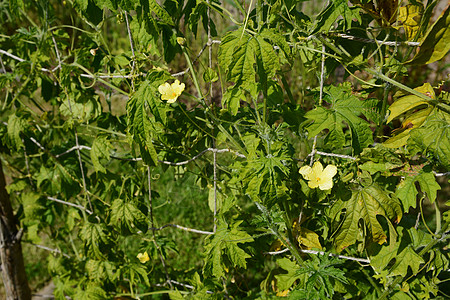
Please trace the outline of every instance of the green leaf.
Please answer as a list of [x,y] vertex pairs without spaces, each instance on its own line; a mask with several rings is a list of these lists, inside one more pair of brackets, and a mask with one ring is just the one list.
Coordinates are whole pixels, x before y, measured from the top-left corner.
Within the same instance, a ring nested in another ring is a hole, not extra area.
[[98,116],[102,110],[100,102],[98,101],[98,97],[94,97],[86,99],[80,94],[76,95],[78,96],[73,96],[79,98],[76,102],[73,97],[69,96],[69,100],[65,99],[61,104],[59,109],[62,115],[76,119],[87,121],[91,118]]
[[[356,242],[360,227],[360,221],[362,220],[372,240],[377,243],[382,244],[387,240],[387,236],[377,218],[377,215],[383,216],[389,224],[393,218],[397,224],[402,216],[402,212],[400,204],[396,198],[392,197],[378,186],[375,184],[365,187],[360,187],[356,190],[352,191],[352,195],[350,199],[340,199],[333,205],[337,207],[331,210],[331,216],[335,221],[341,215],[341,211],[344,211],[344,215],[339,223],[339,227],[334,236],[334,240],[337,250],[340,251]],[[395,230],[390,225],[390,232],[391,238],[396,235]]]
[[391,169],[397,168],[401,166],[401,164],[395,164],[388,162],[380,163],[376,163],[372,161],[370,161],[358,166],[361,170],[365,170],[369,172],[372,175],[376,173],[377,172],[384,172]]
[[219,78],[218,79],[218,74],[212,69],[208,67],[204,73],[203,72],[203,77],[204,81],[209,83],[214,82],[216,82]]
[[217,278],[219,278],[225,275],[225,263],[222,256],[226,255],[234,267],[238,267],[247,268],[246,259],[252,257],[248,254],[237,245],[241,243],[253,242],[253,238],[245,232],[240,230],[238,226],[242,221],[234,223],[231,228],[228,228],[228,224],[221,222],[218,227],[216,232],[212,238],[208,238],[208,241],[205,247],[205,252],[206,258],[203,270],[204,273],[210,273]]
[[86,11],[87,8],[89,3],[89,0],[74,0],[76,6],[77,4],[81,11]]
[[106,170],[100,162],[101,157],[102,158],[109,159],[110,152],[109,154],[109,152],[112,147],[110,142],[107,137],[108,136],[102,135],[96,137],[96,138],[93,142],[90,153],[92,162],[94,167],[95,171],[98,172],[106,173]]
[[[388,123],[399,116],[419,106],[424,105],[429,105],[430,103],[415,95],[408,95],[401,97],[402,93],[401,93],[396,97],[400,97],[389,107],[390,114],[386,122]],[[432,87],[429,83],[426,83],[421,86],[414,89],[415,90],[428,96],[435,100],[435,95],[434,91]]]
[[101,283],[108,280],[112,280],[116,277],[115,270],[115,266],[108,261],[94,260],[91,259],[86,262],[85,268],[88,273],[89,279],[96,282]]
[[212,212],[214,212],[214,199],[216,196],[216,211],[219,212],[223,213],[222,209],[226,196],[222,194],[218,187],[215,195],[213,187],[209,185],[208,204],[211,211]]
[[[381,266],[385,265],[386,267],[393,259],[395,262],[389,269],[388,276],[401,276],[406,277],[409,266],[415,275],[419,271],[420,265],[425,262],[421,256],[416,253],[411,245],[407,245],[401,252],[393,251],[388,247],[383,247],[382,249],[374,259],[371,259],[374,265]],[[381,258],[382,262],[380,260]]]
[[419,52],[415,55],[413,59],[407,62],[409,64],[414,64],[419,65],[428,64],[437,61],[441,59],[447,54],[450,49],[450,7],[447,7],[444,13],[439,17],[426,34],[420,45]]
[[417,188],[416,190],[415,182],[418,182],[423,193],[427,195],[429,199],[432,204],[436,199],[437,191],[441,189],[440,185],[436,182],[435,177],[431,170],[426,171],[421,169],[420,172],[415,174],[409,173],[398,185],[395,194],[401,201],[403,205],[405,211],[408,211],[410,207],[416,208],[416,197],[418,193]]
[[372,132],[368,122],[358,116],[368,114],[373,107],[372,101],[360,101],[356,96],[352,95],[351,88],[349,85],[342,85],[337,87],[329,86],[324,89],[325,96],[324,100],[331,103],[331,107],[327,109],[323,107],[318,107],[313,110],[306,112],[305,117],[312,123],[306,127],[311,137],[319,134],[322,130],[329,129],[326,139],[326,143],[335,148],[343,148],[345,144],[345,136],[344,131],[345,127],[344,122],[349,126],[351,132],[352,146],[356,153],[360,153],[362,149],[373,143]]
[[7,132],[9,140],[13,149],[17,150],[17,151],[24,147],[21,136],[19,135],[25,130],[27,126],[27,122],[26,121],[15,114],[11,114],[8,119]]
[[81,286],[78,286],[77,292],[74,296],[75,299],[86,300],[99,300],[106,299],[106,293],[98,284],[94,284],[90,283],[84,290]]
[[148,287],[150,284],[147,271],[146,270],[142,265],[138,264],[130,264],[127,266],[122,267],[124,273],[126,273],[129,275],[130,281],[132,284],[136,284],[138,282],[136,279],[140,278]]
[[160,6],[156,0],[149,0],[148,3],[150,9],[155,15],[159,17],[161,23],[173,26],[175,25],[169,13],[164,9]]
[[115,0],[94,0],[95,3],[98,7],[103,9],[106,8],[114,12],[115,11],[117,10],[117,4]]
[[413,153],[421,152],[425,154],[429,157],[433,158],[443,166],[448,168],[450,165],[450,138],[449,140],[450,132],[450,115],[447,113],[436,109],[430,115],[421,127],[412,129],[410,133],[410,138],[408,141],[408,149]]
[[130,133],[131,133],[134,140],[139,146],[141,151],[141,155],[144,161],[148,165],[158,165],[158,160],[157,153],[153,145],[152,137],[153,127],[146,109],[146,103],[157,121],[166,122],[166,110],[162,106],[161,100],[158,99],[156,95],[156,85],[162,80],[154,81],[146,80],[139,88],[135,95],[128,101],[127,106],[128,124]]
[[260,80],[265,82],[269,78],[273,77],[280,68],[280,64],[278,56],[274,49],[273,45],[264,40],[264,35],[259,35],[255,37],[255,43],[254,43],[256,54],[258,66],[258,73]]
[[149,17],[144,17],[141,21],[138,17],[131,20],[130,24],[130,28],[137,48],[144,52],[148,52],[152,55],[161,56],[157,43],[159,38],[160,34],[158,30],[158,26],[155,20]]
[[283,51],[286,58],[290,58],[289,57],[291,53],[291,48],[282,34],[278,32],[274,29],[272,28],[270,29],[264,28],[260,34],[260,36],[269,41],[273,46],[277,46],[278,47]]
[[32,192],[28,192],[26,193],[22,193],[21,195],[21,199],[23,208],[23,212],[26,218],[27,219],[32,220],[42,215],[42,209],[44,208],[43,204],[40,200],[40,195],[36,193]]
[[335,280],[344,284],[348,284],[348,281],[345,277],[345,272],[339,268],[335,268],[334,265],[338,265],[343,263],[343,261],[337,258],[331,257],[326,254],[321,255],[314,255],[311,260],[306,261],[297,272],[297,274],[307,274],[307,281],[302,286],[306,291],[307,297],[309,300],[312,294],[317,294],[313,291],[317,291],[320,299],[331,299],[334,293]]
[[179,292],[181,291],[176,290],[175,291],[171,291],[169,294],[170,300],[181,300],[185,299],[181,293]]
[[115,227],[119,228],[123,234],[128,234],[136,232],[139,229],[143,231],[147,231],[147,226],[146,217],[132,202],[128,202],[121,199],[117,199],[113,201],[111,207],[110,220],[110,224]]
[[252,144],[258,140],[247,137],[247,149],[250,155],[247,158],[247,162],[240,167],[240,172],[239,177],[246,187],[246,192],[250,197],[254,201],[262,202],[266,206],[270,208],[284,197],[286,197],[288,190],[286,186],[286,182],[289,172],[288,164],[292,159],[284,148],[281,142],[267,141],[272,145],[271,154],[266,155],[264,151],[256,151],[252,148],[258,145]]
[[[265,40],[263,35],[257,35],[253,36],[239,29],[239,30],[231,32],[225,35],[219,48],[219,52],[218,56],[220,65],[226,70],[227,76],[227,80],[236,83],[236,86],[243,86],[249,89],[256,84],[257,72],[261,80],[266,80],[263,78],[271,77],[279,70],[280,66],[279,58],[272,45]],[[273,37],[266,33],[266,37]]]
[[343,0],[334,0],[329,2],[328,6],[318,15],[315,22],[314,21],[315,27],[313,30],[313,33],[322,32],[328,32],[331,28],[338,18],[343,17],[345,24],[344,30],[350,28],[352,23],[353,19],[357,19],[361,24],[361,16],[359,12],[360,8],[354,7],[349,6],[347,1]]
[[98,224],[94,223],[86,222],[82,227],[79,234],[80,237],[83,241],[88,253],[89,254],[98,259],[105,259],[107,255],[106,256],[105,249],[111,249],[111,241],[107,233],[105,224]]
[[289,289],[293,285],[295,281],[299,280],[304,282],[306,279],[306,274],[299,274],[298,271],[300,267],[296,262],[291,260],[287,258],[277,259],[277,263],[279,267],[288,273],[281,273],[274,276],[276,280],[277,289],[283,291]]
[[230,65],[228,66],[227,79],[228,81],[232,81],[239,85],[246,83],[254,83],[256,80],[256,72],[254,68],[254,64],[256,64],[256,60],[255,55],[257,48],[255,40],[251,35],[245,33],[239,38],[235,38],[233,46],[234,49]]
[[372,175],[376,173],[376,172],[380,172],[385,175],[389,176],[393,173],[390,170],[402,167],[404,163],[403,162],[400,155],[394,152],[396,151],[385,147],[381,144],[378,144],[374,147],[364,149],[359,158],[361,164],[358,165],[359,168],[368,172]]
[[245,101],[246,99],[244,93],[241,88],[232,86],[232,87],[228,88],[224,94],[222,98],[222,104],[233,116],[237,115],[240,105],[240,101]]

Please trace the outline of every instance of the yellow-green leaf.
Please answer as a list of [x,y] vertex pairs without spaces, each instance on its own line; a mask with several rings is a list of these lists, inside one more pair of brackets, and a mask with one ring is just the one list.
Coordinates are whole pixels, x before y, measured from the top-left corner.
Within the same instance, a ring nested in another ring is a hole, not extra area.
[[[389,108],[390,114],[387,123],[388,123],[402,114],[408,112],[408,111],[421,105],[428,105],[429,103],[421,98],[415,95],[408,95],[400,98],[392,104]],[[434,99],[435,97],[434,91],[432,87],[429,83],[425,83],[425,84],[421,86],[414,89],[415,90],[428,96]]]
[[390,149],[397,148],[401,147],[405,145],[406,145],[407,141],[408,140],[410,136],[409,134],[411,130],[412,129],[408,129],[396,135],[383,142],[383,146],[384,146],[387,148],[392,148]]
[[399,8],[399,14],[397,20],[402,23],[403,28],[404,27],[408,40],[412,40],[419,30],[421,18],[423,11],[423,5],[409,4]]
[[7,133],[12,147],[18,150],[23,147],[23,143],[20,135],[22,131],[23,132],[27,125],[27,122],[23,119],[19,117],[14,114],[11,114],[8,119]]
[[[361,187],[357,190],[353,192],[350,199],[341,199],[335,203],[336,209],[332,209],[333,214],[330,216],[336,220],[341,215],[341,211],[345,211],[334,237],[337,251],[340,251],[356,242],[360,229],[360,221],[362,220],[372,241],[377,243],[382,244],[387,240],[387,236],[377,218],[377,215],[384,216],[387,222],[393,219],[398,223],[402,216],[402,212],[400,204],[398,200],[390,195],[375,184],[365,187]],[[390,225],[391,236],[396,234]]]
[[426,34],[425,37],[421,43],[419,52],[415,55],[413,59],[406,63],[413,64],[428,64],[439,60],[445,56],[450,49],[450,6],[445,11],[437,20]]
[[396,192],[396,196],[401,200],[405,211],[409,210],[410,207],[416,208],[416,197],[418,192],[414,183],[417,182],[420,184],[421,191],[427,195],[431,203],[435,202],[437,195],[437,191],[441,189],[440,185],[436,182],[434,174],[432,174],[430,170],[426,171],[422,170],[416,174],[409,174],[398,184]]
[[315,248],[320,249],[322,249],[322,247],[319,240],[319,236],[313,231],[309,230],[310,229],[300,227],[299,234],[297,238],[298,241],[300,245],[304,246],[309,249]]
[[111,148],[111,144],[107,137],[102,135],[97,137],[96,138],[93,142],[90,153],[91,157],[92,163],[96,172],[99,172],[106,173],[106,170],[100,162],[100,159],[104,158],[105,159],[109,159],[109,152]]

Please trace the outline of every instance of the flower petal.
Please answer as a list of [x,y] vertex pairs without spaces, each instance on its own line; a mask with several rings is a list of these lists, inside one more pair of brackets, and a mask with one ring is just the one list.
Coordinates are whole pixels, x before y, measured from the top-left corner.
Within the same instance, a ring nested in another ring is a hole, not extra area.
[[313,178],[313,179],[308,181],[308,186],[312,189],[317,188],[319,186],[320,188],[320,184],[318,180],[317,182],[317,180]]
[[299,171],[299,172],[303,177],[306,180],[311,180],[311,178],[312,168],[310,166],[306,165],[302,167],[301,167]]
[[322,176],[328,178],[332,179],[331,178],[336,175],[337,171],[337,167],[333,165],[327,165],[325,169],[323,171]]
[[166,83],[163,84],[158,87],[158,89],[159,93],[163,95],[167,93],[168,91],[169,88],[170,90],[170,84],[166,82]]
[[326,179],[321,181],[318,185],[320,190],[330,190],[333,186],[333,182],[331,178],[330,179]]
[[321,177],[322,171],[323,173],[323,168],[322,164],[318,161],[314,162],[312,169],[313,173],[314,173],[314,177]]
[[137,256],[137,258],[141,261],[139,262],[144,263],[148,261],[149,261],[149,257],[147,251],[143,252],[145,253],[139,253]]

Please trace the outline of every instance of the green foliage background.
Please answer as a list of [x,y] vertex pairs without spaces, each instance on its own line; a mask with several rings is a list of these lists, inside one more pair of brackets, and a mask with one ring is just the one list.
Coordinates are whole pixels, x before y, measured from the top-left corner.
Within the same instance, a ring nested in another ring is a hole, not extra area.
[[[0,81],[1,95],[0,154],[11,180],[8,187],[16,212],[18,225],[26,231],[22,243],[42,245],[55,249],[46,260],[57,299],[112,299],[117,298],[270,299],[285,296],[291,299],[423,299],[448,297],[449,261],[448,171],[450,154],[450,119],[448,57],[450,42],[450,8],[438,15],[439,1],[410,1],[334,0],[326,2],[274,0],[238,1],[129,0],[21,1],[0,2]],[[298,171],[302,165],[311,165],[315,161],[338,166],[332,190],[311,189]],[[176,79],[187,85],[183,93],[173,105],[161,100],[158,86]],[[441,69],[432,82],[426,82],[431,63]],[[148,252],[150,261],[141,263],[136,254]]]

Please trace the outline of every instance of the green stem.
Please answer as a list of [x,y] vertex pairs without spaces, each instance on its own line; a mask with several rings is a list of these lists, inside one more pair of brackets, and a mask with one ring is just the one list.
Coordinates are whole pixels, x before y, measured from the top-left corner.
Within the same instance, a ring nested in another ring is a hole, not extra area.
[[93,125],[85,124],[79,124],[80,126],[89,128],[90,129],[94,129],[108,133],[116,135],[123,137],[127,137],[127,135],[116,131],[111,130],[98,127]]
[[[361,66],[363,70],[370,74],[383,80],[401,89],[419,97],[427,101],[434,101],[431,98],[411,88],[400,83],[395,80],[390,78],[381,72],[374,70],[366,64],[362,64]],[[336,53],[340,55],[342,59],[341,63],[346,64],[352,60],[349,56],[339,49],[332,43],[327,40],[322,36],[318,35],[316,38]]]
[[389,85],[385,84],[384,87],[383,94],[382,107],[380,113],[380,120],[378,125],[377,128],[378,133],[377,134],[378,137],[381,137],[383,132],[383,128],[382,124],[384,123],[385,118],[387,109],[389,93],[390,89]]
[[[180,45],[185,56],[191,75],[193,82],[197,91],[199,95],[199,99],[203,101],[204,102],[204,97],[199,84],[196,74],[194,70],[192,62],[188,53],[187,49],[184,45]],[[205,107],[206,105],[206,103],[202,103]]]
[[[124,95],[129,96],[129,93],[126,92],[119,88],[104,80],[100,78],[98,78],[88,70],[88,69],[81,65],[75,62],[72,65],[77,67],[93,77],[93,80],[98,81],[106,85]],[[94,82],[91,86],[92,86],[96,83]]]
[[441,229],[441,213],[437,202],[434,203],[435,207],[436,221],[436,229],[435,233],[437,234]]
[[244,34],[245,30],[246,29],[249,17],[251,8],[253,5],[253,1],[255,0],[251,0],[249,5],[245,20],[242,32],[241,39]]
[[264,22],[263,21],[263,5],[262,0],[258,0],[256,6],[256,10],[257,10],[256,14],[257,18],[257,31],[259,32]]
[[367,270],[362,267],[360,267],[360,269],[366,277],[367,279],[374,288],[376,290],[377,294],[378,295],[382,293],[381,289],[380,288],[376,282],[374,281],[370,275]]

